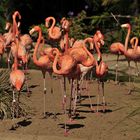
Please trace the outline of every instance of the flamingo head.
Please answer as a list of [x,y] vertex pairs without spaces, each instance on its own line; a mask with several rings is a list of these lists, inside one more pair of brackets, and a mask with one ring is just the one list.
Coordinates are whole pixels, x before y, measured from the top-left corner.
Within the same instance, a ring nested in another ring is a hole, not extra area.
[[102,45],[104,45],[104,36],[99,29],[98,31],[97,29],[96,33],[98,40],[98,42]]
[[60,22],[62,26],[62,30],[63,29],[68,32],[69,30],[70,25],[71,25],[69,21],[64,17],[63,17]]
[[11,28],[11,23],[10,22],[6,22],[5,29],[5,30],[9,30],[10,26]]
[[55,19],[52,17],[47,17],[45,20],[45,25],[48,29],[50,25],[49,26],[50,22],[50,19]]
[[121,27],[124,28],[131,28],[131,25],[128,23],[124,24],[122,24]]
[[15,18],[18,16],[19,19],[21,19],[21,15],[20,15],[19,11],[15,11],[13,15],[14,19]]
[[42,29],[38,26],[34,26],[29,32],[30,35],[34,33],[36,31],[40,31]]

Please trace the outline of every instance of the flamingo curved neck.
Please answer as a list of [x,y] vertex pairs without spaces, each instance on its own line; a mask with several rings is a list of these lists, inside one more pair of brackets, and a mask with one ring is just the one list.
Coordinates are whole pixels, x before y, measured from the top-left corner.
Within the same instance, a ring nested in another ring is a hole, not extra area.
[[49,27],[50,32],[50,36],[52,39],[54,35],[53,34],[53,29],[55,25],[56,21],[54,17],[50,17],[49,20],[49,21],[52,20],[52,24],[50,28]]
[[58,61],[59,53],[60,52],[56,51],[56,55],[54,59],[53,65],[53,69],[54,73],[61,75],[62,75],[62,73],[61,69],[59,70],[57,69],[57,65]]
[[39,34],[36,45],[35,46],[34,52],[33,55],[33,60],[36,65],[40,65],[40,64],[37,59],[37,52],[39,47],[40,41],[41,43],[42,35],[41,30],[38,31]]
[[84,61],[82,61],[82,65],[87,66],[85,67],[89,67],[93,65],[95,60],[93,56],[87,49],[85,46],[82,46],[84,50],[85,50],[88,55],[88,58]]
[[135,53],[138,47],[138,38],[136,37],[134,37],[133,42],[134,43],[132,43],[134,47],[134,48]]

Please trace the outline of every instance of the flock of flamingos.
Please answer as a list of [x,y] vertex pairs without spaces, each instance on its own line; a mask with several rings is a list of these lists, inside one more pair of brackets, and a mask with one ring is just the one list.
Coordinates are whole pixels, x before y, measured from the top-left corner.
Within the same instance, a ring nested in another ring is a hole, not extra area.
[[[53,73],[58,75],[62,75],[63,79],[63,98],[62,100],[63,104],[64,114],[67,115],[66,101],[67,96],[66,91],[66,78],[68,78],[71,84],[70,106],[68,114],[71,124],[73,121],[73,117],[76,111],[77,97],[81,95],[76,91],[77,85],[79,86],[81,84],[84,77],[88,71],[95,67],[95,72],[98,79],[98,84],[102,83],[102,88],[103,99],[102,97],[103,105],[103,111],[105,111],[106,104],[104,94],[103,82],[102,78],[107,74],[108,70],[108,66],[103,62],[102,58],[102,54],[100,49],[104,44],[104,36],[98,29],[92,37],[85,38],[84,40],[77,40],[69,37],[70,22],[66,18],[62,18],[60,22],[61,27],[55,26],[56,22],[54,17],[47,17],[45,20],[45,25],[48,32],[48,39],[52,41],[56,41],[60,43],[59,48],[51,47],[47,47],[43,50],[39,52],[39,49],[44,39],[41,28],[38,26],[34,26],[29,32],[29,34],[22,35],[19,30],[21,16],[19,12],[15,11],[12,16],[13,23],[6,23],[6,28],[7,32],[0,36],[0,53],[1,57],[6,51],[7,57],[8,66],[11,70],[10,75],[10,82],[13,89],[12,114],[13,121],[15,117],[19,117],[18,107],[19,105],[20,92],[24,84],[26,84],[28,89],[27,77],[26,76],[27,69],[30,53],[31,46],[33,42],[31,35],[35,32],[37,32],[37,41],[35,44],[32,59],[35,65],[39,67],[42,73],[44,82],[44,101],[43,105],[44,111],[44,118],[46,117],[45,100],[46,92],[47,90],[45,82],[46,80],[46,73],[47,71],[51,77]],[[130,41],[132,48],[128,48],[129,39],[131,28],[130,24],[122,24],[121,27],[127,29],[127,34],[125,44],[119,43],[121,42],[112,43],[110,47],[110,53],[117,54],[116,75],[116,80],[117,82],[118,69],[118,65],[119,55],[125,55],[128,62],[130,69],[130,61],[134,61],[138,70],[137,62],[139,61],[140,57],[140,47],[138,47],[138,39],[134,36]],[[98,112],[98,105],[96,110],[92,108],[92,103],[90,102],[90,106],[92,111]],[[65,119],[65,135],[67,135],[68,131],[66,127],[67,123]],[[14,60],[11,68],[10,68],[11,56],[15,59]],[[93,51],[97,53],[97,58],[96,60],[92,53]],[[99,96],[97,100],[97,106],[99,103]],[[20,69],[21,67],[25,70]],[[88,100],[90,100],[90,95]]]

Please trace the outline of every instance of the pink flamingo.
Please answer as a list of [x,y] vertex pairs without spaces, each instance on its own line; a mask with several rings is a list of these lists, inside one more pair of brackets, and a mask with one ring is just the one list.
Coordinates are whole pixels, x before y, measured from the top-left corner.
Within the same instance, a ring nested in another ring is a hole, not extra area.
[[[55,40],[59,40],[61,36],[61,31],[59,27],[55,26],[56,21],[54,17],[47,17],[45,20],[45,24],[48,29],[48,34],[49,38]],[[52,23],[50,27],[49,26],[50,21],[52,21]]]
[[[18,33],[16,29],[16,27],[14,27],[13,30],[13,32],[15,35],[16,51],[14,59],[14,63],[12,67],[12,72],[10,74],[10,81],[13,88],[13,100],[12,104],[13,108],[12,118],[14,119],[15,111],[15,106],[16,102],[14,88],[19,92],[18,96],[18,100],[17,101],[19,105],[19,98],[20,92],[25,80],[25,77],[24,72],[18,69],[18,66],[17,53],[19,45],[18,37]],[[14,20],[14,16],[15,16],[13,13],[13,18]],[[17,112],[19,111],[18,109]]]
[[140,61],[140,46],[138,46],[138,37],[133,37],[132,39],[131,37],[130,43],[136,54],[137,56],[138,54],[137,59],[135,62],[136,67],[137,71],[138,76],[139,75],[139,71],[137,63],[138,62]]
[[[131,28],[130,24],[126,23],[127,24],[122,24],[121,26],[122,28],[126,28],[127,30],[127,35],[125,41],[125,43],[124,54],[128,62],[129,72],[130,72],[130,61],[134,61],[135,63],[137,61],[139,57],[135,52],[135,48],[129,48],[128,50],[128,42],[130,34]],[[132,89],[130,89],[128,93],[129,94],[131,94]],[[130,73],[129,74],[129,87],[130,85]]]
[[46,105],[45,101],[46,102],[45,100],[46,96],[45,98],[46,94],[46,81],[45,83],[46,79],[46,72],[48,71],[51,76],[52,72],[52,62],[49,57],[50,56],[46,55],[40,56],[39,60],[37,57],[37,53],[39,46],[40,43],[42,38],[42,32],[40,27],[38,26],[34,26],[30,31],[30,33],[29,31],[30,35],[34,33],[34,32],[38,32],[39,33],[36,45],[35,46],[34,52],[33,55],[33,60],[34,64],[38,66],[41,70],[43,75],[44,87],[44,108],[43,106],[44,110],[44,118],[46,118],[46,114],[45,103]]
[[124,54],[124,44],[123,44],[119,42],[114,42],[116,43],[112,43],[109,49],[110,49],[110,52],[117,55],[117,59],[116,68],[115,83],[118,83],[118,66],[119,56],[123,54]]

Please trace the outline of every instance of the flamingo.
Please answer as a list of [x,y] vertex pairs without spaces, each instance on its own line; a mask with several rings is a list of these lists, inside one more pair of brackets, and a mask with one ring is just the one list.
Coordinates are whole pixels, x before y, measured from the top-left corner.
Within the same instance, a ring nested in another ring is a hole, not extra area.
[[[48,29],[48,35],[50,39],[55,40],[59,40],[61,36],[62,33],[61,32],[60,28],[56,26],[55,27],[56,21],[54,17],[47,17],[45,20],[45,25]],[[49,24],[52,19],[52,23],[50,27],[49,28]]]
[[[76,77],[74,76],[78,76],[80,71],[79,72],[79,67],[77,67],[77,64],[74,58],[71,56],[67,54],[62,55],[57,48],[53,48],[53,51],[52,52],[55,56],[53,63],[53,72],[59,75],[62,75],[64,78],[64,93],[63,100],[65,119],[65,130],[64,135],[68,135],[68,130],[67,132],[66,125],[67,125],[66,122],[66,85],[65,78],[66,76],[73,80]],[[60,68],[58,70],[57,64],[57,62]],[[72,87],[71,88],[71,96],[72,94]],[[73,87],[73,81],[72,83],[71,87],[72,85]]]
[[[14,121],[15,109],[15,107],[14,107],[16,103],[15,94],[14,89],[15,89],[19,92],[17,102],[19,105],[19,101],[20,93],[21,89],[25,81],[25,77],[24,72],[18,69],[18,64],[17,53],[19,45],[18,36],[18,30],[17,32],[16,27],[13,28],[13,32],[15,35],[15,40],[14,38],[16,45],[16,51],[14,59],[14,63],[12,67],[12,70],[10,74],[10,82],[13,88],[13,99],[12,104],[13,110],[12,117]],[[14,20],[14,15],[15,17],[14,13],[12,17]],[[17,112],[19,111],[18,109]],[[14,25],[15,27],[15,24]]]
[[[22,65],[24,70],[25,70],[26,79],[25,82],[26,80],[27,95],[30,96],[30,92],[27,80],[27,74],[26,76],[27,70],[27,66],[29,59],[29,51],[28,49],[28,53],[25,47],[30,48],[28,47],[32,44],[32,40],[31,37],[27,34],[21,35],[18,29],[20,25],[20,24],[19,20],[18,22],[16,21],[17,17],[20,19],[21,19],[21,16],[19,12],[17,11],[15,11],[13,15],[13,24],[12,28],[13,32],[15,29],[18,33],[19,45],[17,55],[18,60],[21,60],[21,65]],[[16,50],[16,46],[15,42],[12,42],[11,45],[11,53],[9,53],[13,55],[11,56],[15,56]]]
[[[121,26],[122,28],[126,28],[127,30],[127,35],[125,40],[124,53],[125,56],[128,62],[129,72],[130,72],[130,61],[134,61],[136,64],[137,59],[138,61],[139,55],[136,54],[135,51],[136,53],[135,48],[129,48],[128,50],[128,42],[130,34],[131,29],[131,25],[127,23],[126,24],[122,24]],[[130,73],[129,74],[129,87],[130,85]],[[131,88],[128,93],[129,94],[131,94],[131,90],[132,92]]]
[[100,93],[100,82],[102,86],[102,94],[103,108],[103,112],[105,112],[105,104],[106,106],[104,91],[104,82],[103,78],[105,77],[108,72],[108,68],[107,64],[105,64],[101,59],[100,63],[99,61],[97,61],[96,66],[96,75],[98,78],[98,90],[97,105],[97,114],[98,112],[99,99]]
[[39,60],[37,57],[37,53],[39,46],[40,43],[42,38],[42,32],[40,27],[39,26],[35,26],[29,31],[30,35],[34,33],[34,32],[38,32],[39,33],[36,45],[35,44],[35,48],[33,54],[33,60],[34,64],[38,66],[41,70],[42,72],[44,84],[44,107],[43,105],[44,111],[44,118],[46,118],[46,114],[45,103],[46,105],[45,101],[46,102],[45,100],[46,96],[45,98],[46,94],[46,81],[45,83],[46,77],[46,72],[49,72],[50,76],[52,73],[52,65],[51,65],[52,63],[48,55],[46,55],[40,56]]
[[138,62],[140,61],[140,46],[138,46],[138,37],[133,37],[132,39],[131,37],[130,43],[132,47],[132,49],[133,47],[136,54],[137,56],[138,54],[138,57],[136,61],[135,62],[136,67],[137,71],[137,75],[139,75],[139,71],[137,63]]
[[120,42],[115,42],[111,44],[109,50],[110,48],[110,52],[113,54],[117,55],[116,69],[115,82],[116,83],[118,83],[118,66],[119,56],[124,54],[124,44],[123,44]]

